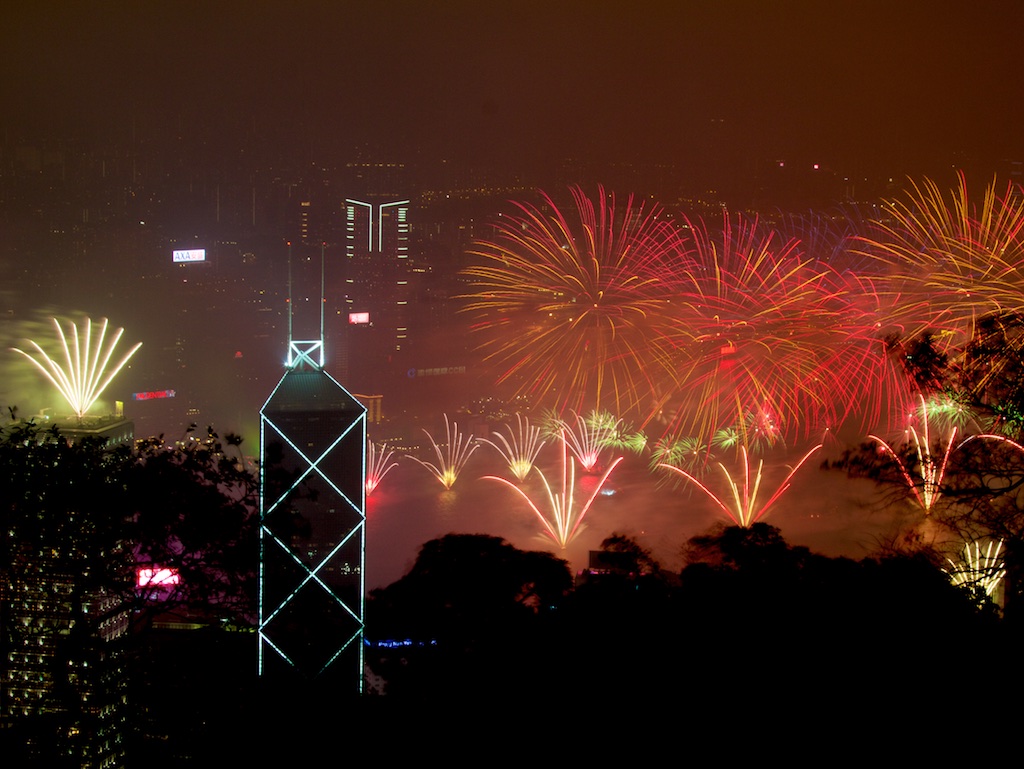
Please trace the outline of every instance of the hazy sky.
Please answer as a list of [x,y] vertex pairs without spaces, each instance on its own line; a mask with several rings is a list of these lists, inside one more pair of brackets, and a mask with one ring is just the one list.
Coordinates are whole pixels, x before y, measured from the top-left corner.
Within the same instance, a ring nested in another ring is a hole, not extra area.
[[1024,26],[1024,3],[1015,1],[839,2],[724,0],[609,2],[603,0],[548,2],[491,0],[270,2],[209,1],[69,3],[7,3],[0,15],[3,30],[0,127],[10,136],[72,134],[89,137],[129,136],[133,117],[140,132],[178,124],[226,147],[245,131],[325,160],[350,156],[352,147],[368,141],[394,154],[421,151],[462,161],[531,165],[567,155],[622,160],[642,159],[687,164],[718,158],[724,163],[766,157],[813,158],[829,164],[933,164],[961,153],[983,160],[1023,156],[1019,129],[1024,111],[1018,76],[1018,33]]

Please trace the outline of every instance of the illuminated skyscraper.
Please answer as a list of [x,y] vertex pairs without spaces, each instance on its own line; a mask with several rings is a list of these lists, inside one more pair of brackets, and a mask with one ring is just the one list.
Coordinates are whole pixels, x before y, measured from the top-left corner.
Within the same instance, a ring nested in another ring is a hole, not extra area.
[[349,313],[366,313],[373,329],[374,349],[392,357],[406,349],[409,332],[411,290],[409,200],[392,200],[370,201],[346,199],[343,209],[345,228],[346,301]]
[[307,681],[328,680],[339,694],[361,692],[363,677],[363,610],[364,598],[366,409],[323,369],[323,300],[319,302],[320,339],[295,340],[294,302],[289,300],[289,350],[285,373],[261,411],[261,460],[259,618],[259,668],[261,676]]

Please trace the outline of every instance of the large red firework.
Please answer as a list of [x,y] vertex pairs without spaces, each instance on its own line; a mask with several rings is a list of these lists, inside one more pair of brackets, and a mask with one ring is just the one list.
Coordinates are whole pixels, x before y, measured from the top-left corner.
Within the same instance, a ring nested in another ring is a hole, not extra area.
[[677,384],[661,416],[669,433],[710,437],[722,429],[738,432],[740,445],[751,445],[767,437],[753,433],[771,431],[784,438],[809,435],[826,428],[833,429],[867,402],[879,402],[878,392],[889,378],[889,365],[873,314],[862,298],[866,286],[853,274],[806,253],[798,240],[781,236],[755,219],[724,214],[722,228],[711,229],[702,221],[688,221],[687,247],[679,250],[681,261],[675,270],[686,279],[676,285],[680,292],[673,302],[675,348],[682,353],[677,359]]

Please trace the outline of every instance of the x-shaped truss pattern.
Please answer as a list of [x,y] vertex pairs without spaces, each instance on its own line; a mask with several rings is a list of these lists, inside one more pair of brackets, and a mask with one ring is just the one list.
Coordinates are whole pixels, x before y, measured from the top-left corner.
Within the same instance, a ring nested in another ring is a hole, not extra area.
[[[262,675],[270,658],[280,660],[306,678],[316,678],[337,667],[341,658],[356,660],[355,680],[361,690],[364,577],[363,564],[365,541],[365,409],[322,371],[285,374],[307,380],[278,398],[281,384],[261,411],[261,501],[259,627],[259,667]],[[281,467],[287,471],[288,483],[267,480],[267,447],[276,443],[282,454]],[[310,397],[309,405],[296,396]]]

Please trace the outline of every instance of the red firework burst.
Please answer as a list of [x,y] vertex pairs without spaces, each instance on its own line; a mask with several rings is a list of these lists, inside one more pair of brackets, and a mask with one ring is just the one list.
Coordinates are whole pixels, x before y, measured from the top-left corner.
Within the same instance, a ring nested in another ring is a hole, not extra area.
[[[713,231],[701,221],[689,223],[687,247],[679,251],[683,259],[676,269],[686,280],[673,304],[675,349],[679,350],[676,390],[665,401],[674,405],[662,414],[668,433],[710,436],[724,427],[743,431],[746,425],[769,423],[785,437],[807,436],[827,425],[834,428],[864,404],[883,401],[877,394],[892,377],[892,367],[879,335],[875,317],[866,307],[863,281],[805,253],[797,239],[787,239],[753,219],[725,215],[723,228]],[[750,445],[752,436],[739,436],[741,444]]]

